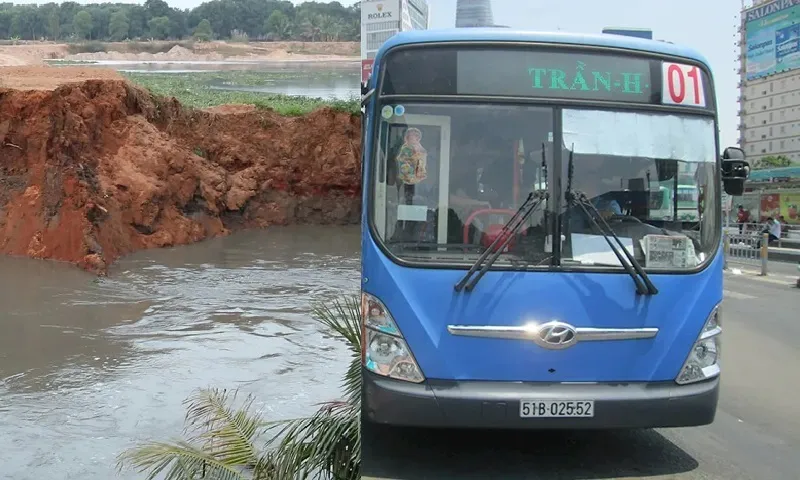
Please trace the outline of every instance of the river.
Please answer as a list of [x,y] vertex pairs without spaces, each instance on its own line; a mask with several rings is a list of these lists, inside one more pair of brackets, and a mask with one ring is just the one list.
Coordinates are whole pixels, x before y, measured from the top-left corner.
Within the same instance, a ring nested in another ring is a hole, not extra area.
[[256,394],[258,408],[263,408],[268,419],[290,418],[311,413],[318,402],[340,397],[340,382],[350,357],[345,345],[309,317],[314,302],[359,292],[359,228],[299,226],[244,232],[188,246],[139,252],[117,262],[107,278],[95,278],[70,265],[19,258],[0,257],[0,301],[4,310],[0,320],[0,476],[16,480],[97,480],[143,478],[128,470],[118,476],[115,470],[116,455],[140,441],[179,438],[185,414],[182,401],[197,388],[212,386]]
[[139,73],[153,73],[181,75],[212,72],[263,72],[267,74],[281,74],[284,78],[279,77],[268,85],[233,85],[228,82],[218,81],[211,88],[226,90],[260,92],[330,99],[351,99],[360,97],[360,62],[302,62],[208,61],[119,61],[98,61],[85,66],[112,68],[122,72]]

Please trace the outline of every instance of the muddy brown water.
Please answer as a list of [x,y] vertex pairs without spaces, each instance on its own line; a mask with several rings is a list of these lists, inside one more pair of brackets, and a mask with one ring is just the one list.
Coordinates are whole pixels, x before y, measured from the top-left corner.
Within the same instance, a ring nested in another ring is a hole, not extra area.
[[140,252],[118,261],[108,278],[97,279],[69,265],[0,256],[0,477],[18,480],[144,478],[131,471],[115,472],[116,454],[140,441],[177,438],[182,431],[184,414],[183,400],[199,387],[215,386],[257,395],[256,405],[270,418],[290,418],[311,413],[318,402],[340,397],[340,381],[350,357],[345,345],[312,320],[309,313],[314,302],[359,292],[359,227],[285,227],[241,233],[184,247]]

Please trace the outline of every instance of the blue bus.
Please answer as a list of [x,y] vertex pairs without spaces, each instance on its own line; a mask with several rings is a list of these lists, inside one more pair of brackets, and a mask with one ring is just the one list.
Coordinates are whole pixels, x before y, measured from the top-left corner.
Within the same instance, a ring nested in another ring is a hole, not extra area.
[[[662,42],[618,36],[539,33],[491,28],[404,32],[390,38],[377,53],[371,78],[362,88],[363,178],[362,254],[363,413],[367,422],[403,426],[521,429],[674,427],[706,425],[714,421],[719,392],[723,256],[721,252],[721,194],[741,194],[749,168],[741,148],[728,148],[720,156],[715,90],[708,62],[696,51]],[[697,190],[697,216],[678,216],[678,177],[682,188]],[[664,185],[673,187],[673,208],[651,211],[651,199]]]

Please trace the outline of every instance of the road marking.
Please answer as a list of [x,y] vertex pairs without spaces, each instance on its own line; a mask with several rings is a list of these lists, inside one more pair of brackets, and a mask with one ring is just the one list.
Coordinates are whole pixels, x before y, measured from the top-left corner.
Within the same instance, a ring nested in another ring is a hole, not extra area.
[[785,279],[771,277],[753,276],[738,276],[738,280],[752,280],[758,282],[767,283],[784,286],[796,286],[796,279],[784,278]]
[[767,283],[788,286],[794,286],[797,281],[797,277],[788,275],[770,274],[766,276],[761,276],[757,271],[733,269],[726,272],[726,275],[739,278],[737,279],[749,279]]
[[727,290],[723,290],[723,295],[726,297],[743,300],[755,299],[757,297],[750,295],[746,294]]
[[[743,269],[737,268],[732,268],[726,271],[728,273],[739,276],[755,276],[763,278],[758,270]],[[778,274],[770,273],[768,271],[767,277],[778,278],[793,279],[797,277],[797,275]]]

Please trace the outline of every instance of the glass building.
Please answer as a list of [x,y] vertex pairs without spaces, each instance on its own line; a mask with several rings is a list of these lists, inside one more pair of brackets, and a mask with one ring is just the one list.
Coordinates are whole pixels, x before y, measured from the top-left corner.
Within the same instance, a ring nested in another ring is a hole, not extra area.
[[458,0],[456,10],[456,28],[481,27],[489,27],[494,26],[493,16],[491,6],[491,0]]

